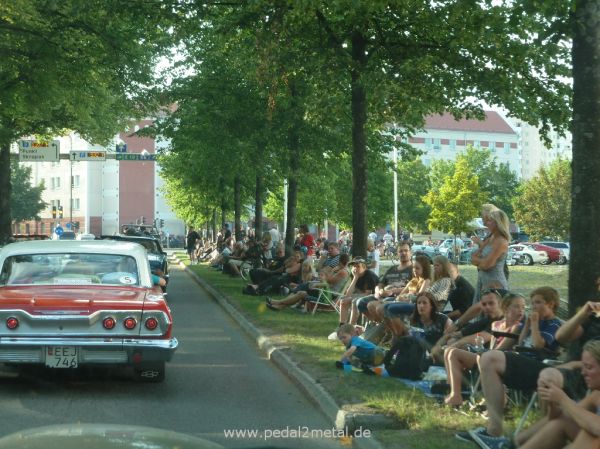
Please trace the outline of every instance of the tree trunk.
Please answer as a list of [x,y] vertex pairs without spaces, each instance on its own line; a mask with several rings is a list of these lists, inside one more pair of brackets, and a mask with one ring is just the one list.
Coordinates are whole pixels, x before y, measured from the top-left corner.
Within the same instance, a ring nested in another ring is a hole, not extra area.
[[261,176],[257,174],[256,179],[255,205],[255,236],[257,240],[262,239],[263,217],[263,191],[264,189],[263,184],[263,180]]
[[11,182],[10,178],[11,174],[10,165],[10,142],[2,142],[0,145],[0,245],[3,245],[7,243],[12,235],[11,222],[12,221],[11,216],[10,201],[11,195]]
[[362,74],[367,62],[366,49],[367,42],[363,34],[356,30],[352,34],[352,57],[354,65],[351,71],[351,83],[352,97],[351,101],[352,121],[352,189],[353,193],[352,202],[352,230],[353,234],[352,243],[352,255],[366,257],[367,249],[367,195],[368,191],[367,180],[367,145],[365,128],[367,119],[367,104],[366,91],[363,83]]
[[571,258],[569,265],[569,316],[573,315],[580,306],[590,299],[598,298],[596,281],[600,275],[600,236],[596,225],[600,222],[600,160],[598,156],[600,149],[600,18],[596,12],[600,6],[600,0],[576,0],[572,50],[574,95],[573,100],[573,116],[572,129],[573,139],[571,229]]
[[242,239],[241,230],[241,182],[240,177],[236,175],[234,179],[234,229],[236,241],[238,241]]
[[213,207],[212,220],[212,241],[216,243],[217,239],[217,232],[218,234],[217,227],[217,209]]
[[226,213],[227,205],[225,193],[225,183],[223,178],[219,178],[219,191],[221,195],[220,201],[221,217],[221,222],[220,226],[222,230],[225,227],[226,221]]
[[291,102],[290,110],[291,114],[291,122],[288,133],[289,164],[288,191],[287,224],[285,239],[286,255],[292,255],[296,236],[295,233],[295,226],[297,210],[298,177],[300,169],[301,152],[300,145],[300,130],[303,118],[298,104],[297,91],[293,79],[289,84],[290,88]]

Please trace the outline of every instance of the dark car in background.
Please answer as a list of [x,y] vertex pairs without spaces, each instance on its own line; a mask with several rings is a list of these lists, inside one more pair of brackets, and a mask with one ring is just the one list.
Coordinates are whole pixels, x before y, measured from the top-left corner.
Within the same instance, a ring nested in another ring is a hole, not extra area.
[[165,278],[168,282],[169,275],[168,274],[168,260],[167,253],[163,250],[159,240],[153,237],[146,236],[114,235],[104,235],[99,238],[106,240],[113,240],[137,243],[143,246],[147,250],[148,258],[152,272],[159,274]]

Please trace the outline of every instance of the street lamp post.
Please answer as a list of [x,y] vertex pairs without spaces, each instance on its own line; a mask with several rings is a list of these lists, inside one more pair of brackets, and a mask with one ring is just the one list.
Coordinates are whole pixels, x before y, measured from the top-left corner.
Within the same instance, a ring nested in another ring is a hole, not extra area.
[[74,229],[72,229],[73,223],[73,173],[72,169],[73,163],[71,157],[70,159],[70,197],[69,218],[69,223],[70,223],[69,227],[74,231]]

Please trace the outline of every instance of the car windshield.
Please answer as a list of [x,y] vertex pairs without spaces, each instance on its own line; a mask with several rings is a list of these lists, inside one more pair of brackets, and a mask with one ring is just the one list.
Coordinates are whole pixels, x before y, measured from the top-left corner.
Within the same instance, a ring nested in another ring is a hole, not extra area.
[[139,277],[135,258],[125,255],[56,253],[50,254],[34,254],[10,256],[5,260],[0,273],[0,285],[23,285],[31,284],[64,285],[107,284],[116,285],[139,285]]

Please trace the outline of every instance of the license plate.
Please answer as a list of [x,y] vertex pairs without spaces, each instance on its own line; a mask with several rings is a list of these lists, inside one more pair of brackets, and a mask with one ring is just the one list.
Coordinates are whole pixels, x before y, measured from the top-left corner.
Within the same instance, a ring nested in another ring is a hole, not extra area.
[[75,346],[48,346],[46,349],[46,366],[53,368],[77,368],[78,364],[78,348]]

